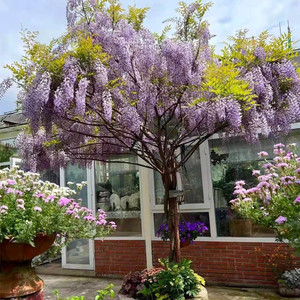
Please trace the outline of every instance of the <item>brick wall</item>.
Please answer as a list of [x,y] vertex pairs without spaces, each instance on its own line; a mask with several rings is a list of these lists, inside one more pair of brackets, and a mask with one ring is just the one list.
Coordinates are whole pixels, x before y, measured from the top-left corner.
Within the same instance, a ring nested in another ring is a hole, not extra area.
[[99,241],[95,240],[95,272],[97,276],[107,276],[122,277],[131,271],[141,270],[146,268],[145,241],[123,240],[113,240]]
[[[246,286],[275,285],[276,283],[271,267],[267,262],[263,254],[266,251],[271,251],[280,244],[276,243],[218,242],[195,242],[194,244],[182,249],[182,257],[193,260],[192,267],[199,275],[204,277],[207,283],[217,284],[238,285]],[[158,266],[157,259],[168,256],[168,243],[157,241],[153,241],[153,261],[155,266]],[[300,257],[295,260],[300,268]],[[261,248],[261,252],[255,251],[255,248]]]
[[[227,242],[195,242],[194,244],[182,249],[182,257],[193,260],[192,267],[198,274],[204,277],[208,284],[214,284],[237,285],[248,286],[275,285],[276,283],[271,267],[267,262],[263,254],[271,251],[280,244],[276,243]],[[145,241],[122,240],[107,240],[105,241],[95,241],[95,273],[99,276],[107,276],[122,277],[131,271],[146,269]],[[158,266],[158,258],[168,257],[169,245],[167,242],[157,241],[152,242],[153,261],[154,265]],[[300,266],[300,256],[296,260],[299,268]],[[261,248],[261,252],[255,251],[256,248]]]

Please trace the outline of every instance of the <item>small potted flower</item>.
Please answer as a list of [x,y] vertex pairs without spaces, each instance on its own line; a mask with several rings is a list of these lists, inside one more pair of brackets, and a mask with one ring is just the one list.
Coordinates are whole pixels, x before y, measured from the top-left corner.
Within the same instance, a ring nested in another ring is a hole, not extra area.
[[[196,238],[203,235],[208,229],[203,223],[199,221],[195,222],[191,222],[181,221],[179,224],[179,226],[180,246],[183,247],[187,246],[193,243]],[[157,235],[157,236],[162,238],[163,241],[167,241],[169,238],[169,233],[168,226],[166,222],[162,223],[158,230]]]
[[16,168],[7,169],[0,170],[0,263],[1,267],[0,278],[0,298],[7,298],[20,297],[40,291],[43,286],[43,282],[35,273],[31,265],[31,260],[45,251],[53,244],[59,248],[67,244],[74,239],[83,238],[87,239],[105,236],[117,227],[113,222],[107,223],[105,212],[101,210],[95,215],[88,209],[73,199],[75,191],[65,187],[60,187],[53,183],[40,181],[40,174],[22,171]]
[[285,271],[281,276],[282,277],[278,280],[279,288],[279,293],[281,296],[292,297],[300,297],[300,268],[296,268],[294,269],[289,271]]

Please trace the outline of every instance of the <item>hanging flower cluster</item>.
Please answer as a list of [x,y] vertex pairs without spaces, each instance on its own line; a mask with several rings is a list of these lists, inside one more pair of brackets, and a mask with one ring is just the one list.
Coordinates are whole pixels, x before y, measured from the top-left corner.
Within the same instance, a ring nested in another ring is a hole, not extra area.
[[57,234],[57,238],[54,244],[60,247],[68,243],[74,239],[83,238],[87,238],[103,237],[116,229],[115,222],[106,222],[106,215],[103,210],[99,210],[95,216],[91,210],[82,206],[71,197],[75,191],[65,187],[60,187],[53,183],[40,181],[40,174],[25,172],[16,168],[10,169],[7,168],[0,171],[0,242],[4,239],[25,243],[33,245],[33,241],[36,236],[40,234],[50,235]]
[[[189,222],[183,221],[179,223],[179,232],[180,240],[182,243],[188,241],[192,243],[197,238],[203,235],[208,229],[203,223],[199,221],[197,222]],[[162,223],[159,228],[157,232],[157,236],[162,238],[163,241],[167,241],[169,238],[169,231],[167,223]]]
[[[248,217],[257,223],[262,224],[275,230],[278,239],[281,241],[285,239],[290,241],[297,250],[300,250],[300,158],[296,153],[296,144],[291,144],[287,146],[279,144],[274,145],[274,157],[272,161],[266,160],[262,166],[262,170],[254,170],[252,175],[256,176],[259,182],[257,186],[249,189],[244,189],[245,181],[240,181],[236,182],[234,194],[236,198],[231,200],[232,206],[240,215]],[[268,158],[268,153],[263,151],[257,154],[261,158]]]

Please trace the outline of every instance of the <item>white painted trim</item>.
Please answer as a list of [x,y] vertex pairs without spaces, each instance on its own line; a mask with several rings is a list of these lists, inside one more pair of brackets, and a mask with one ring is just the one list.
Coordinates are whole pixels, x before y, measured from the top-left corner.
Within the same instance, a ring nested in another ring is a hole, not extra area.
[[215,213],[215,209],[213,193],[213,187],[211,175],[211,171],[210,154],[208,141],[207,140],[202,144],[203,150],[203,165],[205,165],[205,169],[206,173],[202,173],[203,178],[207,179],[205,185],[203,182],[203,188],[205,192],[205,195],[210,203],[209,209],[208,214],[209,212],[209,226],[211,237],[212,238],[217,238],[216,222]]
[[110,240],[145,240],[145,238],[141,236],[142,237],[134,236],[130,237],[129,235],[128,237],[124,236],[120,237],[116,236],[111,236],[109,237],[110,236],[103,238],[105,239],[99,238],[95,238],[95,241],[100,241],[105,240],[103,241]]
[[[194,240],[197,242],[232,242],[255,243],[277,243],[275,239],[276,238],[271,238],[265,237],[267,238],[259,237],[261,238],[253,237],[219,237],[215,238],[209,237],[201,237]],[[153,241],[162,241],[160,238],[156,237],[152,238]]]
[[12,168],[18,165],[17,164],[17,163],[21,163],[22,160],[20,158],[10,157],[10,163],[9,161],[10,165],[10,168]]

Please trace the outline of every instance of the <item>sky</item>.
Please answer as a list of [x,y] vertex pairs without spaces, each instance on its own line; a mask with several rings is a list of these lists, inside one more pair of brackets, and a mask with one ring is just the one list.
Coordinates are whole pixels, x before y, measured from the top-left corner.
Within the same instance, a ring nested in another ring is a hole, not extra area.
[[[287,22],[288,20],[292,33],[292,37],[293,41],[300,40],[300,22],[299,18],[300,4],[300,0],[214,0],[212,7],[204,18],[209,22],[211,34],[216,35],[210,42],[216,46],[218,52],[223,46],[223,42],[227,40],[228,36],[234,35],[240,29],[248,29],[251,36],[256,36],[264,30],[268,30],[271,34],[280,35],[280,26],[282,33],[287,31]],[[0,82],[12,74],[2,67],[6,64],[10,64],[15,61],[19,61],[23,54],[23,47],[20,35],[21,29],[26,29],[39,32],[39,41],[48,43],[52,38],[58,37],[65,32],[66,25],[65,12],[66,0],[0,0]],[[147,17],[145,21],[145,26],[154,32],[160,32],[166,24],[162,24],[164,20],[175,15],[178,0],[120,0],[124,8],[135,4],[139,7],[150,7]],[[17,93],[17,87],[13,86],[4,96],[0,101],[0,114],[14,110]],[[191,0],[184,1],[190,4]]]

